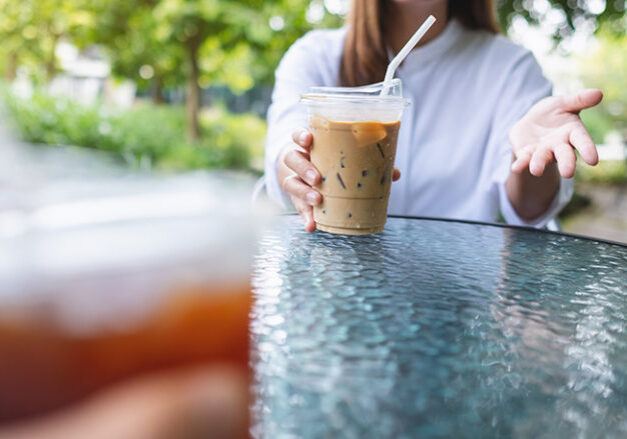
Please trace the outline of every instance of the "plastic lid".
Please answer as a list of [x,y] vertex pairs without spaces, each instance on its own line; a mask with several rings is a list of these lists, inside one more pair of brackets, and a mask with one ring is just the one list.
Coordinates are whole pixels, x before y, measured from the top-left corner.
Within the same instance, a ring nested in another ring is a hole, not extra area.
[[364,103],[368,105],[378,103],[390,105],[391,103],[400,104],[404,106],[408,105],[409,100],[402,98],[402,84],[400,79],[394,78],[388,85],[388,94],[382,96],[383,82],[359,87],[310,87],[307,93],[301,96],[301,102],[306,103],[315,103],[324,102],[343,103],[360,104]]

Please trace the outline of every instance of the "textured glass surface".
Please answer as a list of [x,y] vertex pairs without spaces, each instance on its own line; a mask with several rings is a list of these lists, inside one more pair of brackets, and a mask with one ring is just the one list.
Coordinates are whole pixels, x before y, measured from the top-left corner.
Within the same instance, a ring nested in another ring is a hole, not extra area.
[[356,237],[304,232],[297,216],[280,217],[262,241],[254,276],[256,303],[253,315],[255,381],[254,436],[272,438],[423,438],[438,437],[627,438],[627,247],[553,234],[472,224],[391,218],[382,234]]

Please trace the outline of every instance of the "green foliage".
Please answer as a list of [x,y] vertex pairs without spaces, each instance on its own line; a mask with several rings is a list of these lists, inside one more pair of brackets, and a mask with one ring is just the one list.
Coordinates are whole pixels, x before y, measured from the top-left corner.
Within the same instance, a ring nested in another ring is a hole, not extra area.
[[[251,159],[263,156],[266,127],[265,121],[254,115],[250,114],[234,115],[228,114],[226,110],[217,107],[209,110],[201,115],[201,139],[194,144],[187,142],[180,143],[176,148],[172,148],[164,154],[160,161],[160,167],[172,170],[180,170],[204,168],[208,166],[247,169],[251,169]],[[182,136],[185,128],[181,125],[179,132]],[[182,124],[182,108],[179,112]],[[252,171],[259,172],[258,168]]]
[[[28,67],[31,71],[31,76],[36,79],[42,78],[51,79],[57,68],[55,49],[61,38],[70,38],[78,43],[84,35],[84,29],[93,25],[93,16],[86,7],[86,0],[65,0],[61,2],[57,0],[0,0],[0,39],[2,43],[0,50],[0,56],[4,62],[5,76],[10,79],[14,77],[17,64]],[[8,58],[13,60],[7,63]]]
[[548,0],[540,1],[518,0],[496,0],[499,18],[502,29],[506,30],[516,17],[520,17],[534,25],[547,20],[555,24],[553,35],[556,42],[573,33],[577,27],[581,26],[586,22],[598,26],[603,23],[611,23],[615,31],[619,34],[624,32],[625,26],[619,22],[625,14],[625,0],[609,0],[601,4],[597,2],[569,0]]
[[[170,86],[177,86],[185,82],[185,69],[180,68],[184,63],[184,54],[179,44],[173,44],[158,38],[157,34],[161,26],[153,15],[153,1],[135,0],[93,0],[90,4],[90,9],[97,18],[90,28],[82,45],[97,44],[104,49],[112,65],[113,74],[119,77],[128,78],[137,82],[140,88],[148,87],[152,81],[159,88]],[[150,74],[140,75],[140,69],[144,66],[148,66]]]
[[70,100],[38,92],[28,99],[19,98],[4,91],[3,100],[15,122],[24,140],[35,143],[76,145],[119,153],[134,165],[149,162],[157,168],[177,171],[202,168],[233,168],[246,169],[250,167],[251,157],[263,154],[263,145],[265,134],[265,122],[255,115],[232,115],[221,109],[214,109],[206,116],[201,117],[202,139],[194,144],[185,139],[185,124],[183,107],[140,105],[128,110],[121,110],[100,105],[85,106]]
[[627,185],[627,161],[601,161],[597,166],[590,166],[580,163],[578,164],[576,172],[576,179],[578,182],[599,184],[614,185],[618,184]]
[[[272,84],[274,80],[274,72],[283,55],[294,42],[308,31],[317,28],[338,28],[344,23],[344,17],[337,15],[326,10],[320,21],[316,22],[307,21],[307,11],[312,5],[323,8],[324,2],[320,0],[277,0],[272,2],[264,2],[264,20],[263,27],[266,31],[265,38],[259,40],[256,44],[255,56],[250,66],[257,84]],[[282,28],[275,30],[270,29],[269,23],[272,18],[282,20]]]
[[625,71],[627,73],[627,35],[614,35],[612,31],[603,28],[598,37],[598,44],[597,49],[579,59],[579,67],[581,78],[586,86],[603,89],[604,98],[601,104],[593,110],[582,113],[586,120],[596,124],[607,132],[611,130],[623,131],[623,137],[627,138],[627,92]]
[[[114,75],[136,81],[141,89],[152,88],[157,98],[164,87],[178,89],[185,84],[199,83],[202,87],[225,85],[237,94],[253,87],[272,83],[276,66],[289,46],[307,31],[319,27],[338,27],[343,21],[343,17],[329,11],[322,0],[0,0],[0,67],[8,79],[14,78],[17,67],[27,66],[33,77],[41,81],[50,79],[56,68],[55,47],[63,39],[83,49],[96,44],[108,53]],[[201,139],[193,143],[184,140],[185,122],[182,108],[156,108],[140,107],[118,114],[102,106],[82,107],[69,101],[36,94],[30,102],[9,102],[26,138],[38,142],[75,144],[119,152],[136,160],[150,160],[158,165],[176,169],[218,165],[245,166],[248,144],[262,145],[265,127],[257,118],[228,116],[223,109],[217,119],[211,112],[201,115]],[[548,21],[554,24],[556,41],[569,35],[575,28],[585,25],[604,26],[600,33],[602,46],[593,58],[585,60],[584,79],[587,85],[603,88],[606,94],[603,105],[582,114],[597,143],[611,129],[627,130],[627,97],[623,72],[627,70],[625,23],[625,1],[590,2],[569,0],[496,0],[500,21],[505,30],[513,20],[522,18],[532,23]],[[240,138],[240,133],[251,133],[251,139]],[[306,14],[314,10],[319,14]]]
[[[187,135],[189,139],[198,139],[199,86],[226,85],[235,93],[245,92],[257,84],[271,81],[273,72],[283,53],[295,39],[311,27],[304,17],[311,0],[279,0],[275,2],[254,0],[93,0],[89,7],[98,18],[91,34],[94,41],[106,47],[115,73],[137,81],[142,88],[148,86],[146,80],[152,80],[151,88],[157,101],[163,86],[180,86],[185,84],[187,88]],[[272,29],[270,21],[277,13],[284,24],[289,21],[299,24],[295,32],[283,33]]]
[[603,106],[598,106],[591,109],[587,109],[580,114],[581,118],[596,144],[602,144],[604,141],[607,134],[616,128],[610,117],[608,117],[607,113],[603,108]]
[[[183,84],[186,76],[184,45],[197,44],[200,51],[202,84],[220,84],[232,86],[235,91],[242,91],[256,84],[272,82],[273,72],[284,51],[300,36],[314,27],[338,27],[344,18],[327,11],[322,0],[62,0],[0,0],[0,65],[9,77],[14,69],[15,57],[20,65],[40,66],[40,70],[54,69],[54,46],[61,37],[80,47],[95,43],[102,45],[110,55],[115,74],[136,80],[145,86],[148,79],[139,77],[139,67],[150,64],[154,72],[153,78],[163,85],[170,86]],[[520,17],[532,23],[548,20],[555,24],[555,39],[561,39],[586,22],[597,24],[606,23],[608,31],[623,34],[626,26],[620,19],[625,13],[625,1],[606,1],[601,9],[598,2],[563,0],[530,1],[526,0],[496,0],[501,24],[505,30],[515,18]],[[312,8],[326,12],[316,24],[307,20],[306,11]],[[273,29],[269,24],[272,18],[280,20],[281,25]]]

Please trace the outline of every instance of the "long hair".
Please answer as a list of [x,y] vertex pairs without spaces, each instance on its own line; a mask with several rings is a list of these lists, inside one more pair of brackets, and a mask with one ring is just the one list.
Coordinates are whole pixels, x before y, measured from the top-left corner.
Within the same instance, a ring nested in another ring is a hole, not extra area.
[[[384,29],[383,17],[386,10],[386,4],[391,0],[353,0],[351,10],[348,17],[348,31],[344,45],[340,68],[340,81],[342,86],[359,86],[378,82],[383,80],[388,61]],[[499,33],[494,0],[448,0],[448,19],[455,18],[466,28],[476,30],[483,30],[493,33]]]

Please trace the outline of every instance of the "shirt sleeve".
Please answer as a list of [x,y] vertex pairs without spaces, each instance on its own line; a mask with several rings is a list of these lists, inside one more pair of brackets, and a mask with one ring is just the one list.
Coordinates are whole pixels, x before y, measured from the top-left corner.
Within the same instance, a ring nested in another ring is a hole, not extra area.
[[314,35],[310,33],[294,43],[284,56],[275,73],[275,84],[267,117],[268,129],[266,141],[264,167],[267,192],[271,199],[285,208],[291,206],[291,202],[281,189],[277,176],[277,160],[283,148],[296,147],[291,139],[292,132],[300,128],[305,128],[308,124],[306,107],[300,103],[300,96],[307,91],[309,87],[323,84],[317,61],[321,61],[312,45]]
[[492,181],[498,192],[499,205],[501,214],[508,224],[529,226],[539,228],[543,227],[558,214],[561,209],[566,205],[572,196],[573,190],[573,179],[566,179],[560,176],[560,185],[558,191],[548,209],[540,216],[530,221],[525,220],[518,215],[508,197],[505,185],[511,169],[512,151],[509,139],[509,133],[514,124],[524,116],[535,103],[552,94],[552,85],[543,75],[540,67],[531,52],[523,51],[515,61],[501,88],[502,91],[496,106],[492,130],[488,147],[488,155],[492,161],[493,177]]

